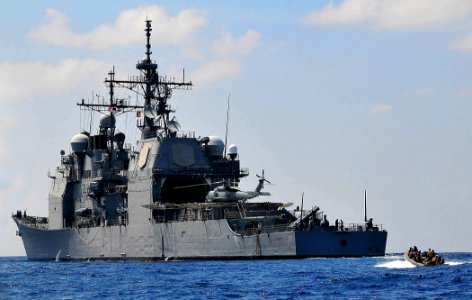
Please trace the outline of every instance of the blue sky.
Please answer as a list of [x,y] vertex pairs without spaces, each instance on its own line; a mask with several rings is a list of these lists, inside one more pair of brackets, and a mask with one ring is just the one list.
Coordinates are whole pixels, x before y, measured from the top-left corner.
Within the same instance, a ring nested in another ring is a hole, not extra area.
[[[271,1],[163,1],[151,4],[139,1],[74,2],[70,1],[5,1],[0,12],[0,219],[0,255],[25,255],[10,214],[17,209],[26,210],[33,215],[47,215],[48,171],[54,172],[61,148],[69,151],[69,139],[87,125],[91,118],[76,108],[77,100],[108,95],[103,80],[114,65],[119,76],[135,75],[134,63],[144,55],[144,19],[153,19],[153,58],[158,61],[161,73],[179,78],[184,67],[186,77],[195,84],[193,91],[176,92],[171,102],[184,131],[195,131],[197,136],[218,135],[224,137],[227,97],[232,94],[228,142],[238,145],[242,166],[251,170],[242,188],[253,189],[257,183],[255,175],[265,168],[266,177],[276,184],[265,187],[275,201],[299,203],[303,191],[307,206],[320,206],[332,221],[339,217],[346,223],[363,221],[364,188],[368,196],[368,214],[389,231],[387,251],[399,252],[414,244],[442,251],[471,251],[471,239],[466,222],[472,209],[472,2],[460,0],[436,1],[417,0]],[[128,116],[118,121],[131,144],[139,136],[134,128],[135,118]],[[119,97],[129,97],[125,90]]]

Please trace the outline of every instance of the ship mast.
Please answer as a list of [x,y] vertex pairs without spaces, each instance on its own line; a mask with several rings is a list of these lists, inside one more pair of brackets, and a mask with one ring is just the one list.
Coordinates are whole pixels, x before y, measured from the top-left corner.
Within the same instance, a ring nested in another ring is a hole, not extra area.
[[[146,20],[145,30],[146,38],[146,48],[145,57],[136,63],[136,69],[141,70],[141,75],[137,76],[132,76],[127,80],[118,80],[114,78],[115,73],[114,70],[109,73],[109,78],[104,79],[110,90],[110,104],[101,104],[87,103],[83,100],[77,105],[102,112],[107,111],[113,112],[116,111],[126,112],[133,111],[140,111],[144,113],[144,118],[143,122],[138,122],[138,127],[142,132],[142,138],[163,137],[169,136],[172,132],[168,129],[169,119],[169,114],[174,112],[170,107],[166,101],[172,97],[172,90],[177,89],[182,89],[187,90],[192,88],[192,82],[185,82],[183,74],[182,82],[177,82],[165,76],[159,76],[157,63],[150,58],[152,54],[150,40],[152,28],[151,25],[152,20]],[[116,86],[128,89],[143,97],[144,101],[144,105],[129,105],[123,101],[119,102],[114,99],[114,87]]]
[[141,71],[144,75],[144,81],[145,85],[144,90],[144,131],[152,131],[156,130],[155,124],[153,120],[156,116],[155,111],[152,106],[152,99],[155,99],[155,86],[159,84],[157,68],[157,64],[151,61],[151,51],[150,38],[152,29],[150,20],[146,20],[146,26],[145,30],[147,43],[146,44],[146,57],[141,61],[136,64],[136,68]]

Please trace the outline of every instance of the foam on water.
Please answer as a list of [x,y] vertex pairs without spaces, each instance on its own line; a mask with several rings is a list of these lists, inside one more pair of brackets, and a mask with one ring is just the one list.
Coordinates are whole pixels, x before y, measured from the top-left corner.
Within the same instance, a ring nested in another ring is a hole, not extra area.
[[403,260],[393,260],[395,261],[390,261],[382,263],[375,265],[375,267],[383,268],[396,269],[413,268],[417,267],[416,266],[407,261]]
[[443,264],[453,266],[455,266],[469,263],[471,262],[467,262],[451,261],[447,261]]

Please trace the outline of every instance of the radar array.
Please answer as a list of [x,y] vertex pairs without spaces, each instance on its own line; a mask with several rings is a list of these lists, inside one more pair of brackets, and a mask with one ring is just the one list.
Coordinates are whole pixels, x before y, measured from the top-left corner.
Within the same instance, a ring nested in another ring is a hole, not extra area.
[[[185,82],[185,71],[183,71],[182,77],[182,81],[178,82],[165,76],[160,76],[158,72],[158,66],[156,62],[151,60],[151,47],[150,40],[152,28],[151,27],[151,20],[146,20],[146,26],[145,30],[147,39],[145,57],[136,63],[136,69],[141,70],[141,75],[137,76],[132,76],[125,80],[116,80],[114,67],[109,73],[104,82],[108,85],[110,98],[108,103],[88,103],[83,98],[81,102],[77,103],[82,109],[86,109],[113,114],[124,113],[131,111],[136,111],[138,117],[144,116],[143,122],[138,122],[138,127],[142,132],[144,138],[159,137],[169,136],[175,133],[174,127],[176,122],[174,119],[169,120],[169,114],[174,112],[166,101],[171,98],[173,89],[188,90],[192,88],[192,82]],[[115,86],[128,89],[144,98],[144,105],[130,105],[127,101],[114,98],[114,90]]]

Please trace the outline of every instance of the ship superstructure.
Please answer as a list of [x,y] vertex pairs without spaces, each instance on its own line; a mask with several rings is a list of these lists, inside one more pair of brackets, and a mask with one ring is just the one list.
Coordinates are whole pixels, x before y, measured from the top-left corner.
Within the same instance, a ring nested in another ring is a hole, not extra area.
[[[191,89],[193,83],[185,81],[185,74],[180,82],[158,74],[158,64],[151,60],[151,20],[145,22],[146,44],[145,57],[135,65],[141,74],[122,80],[115,79],[115,71],[111,71],[105,81],[109,90],[109,101],[96,103],[83,100],[77,103],[81,109],[92,110],[100,114],[98,132],[94,135],[84,131],[71,138],[71,153],[61,152],[60,165],[53,176],[49,197],[49,217],[34,217],[18,212],[12,216],[18,227],[18,233],[22,238],[29,260],[104,259],[142,259],[147,260],[176,259],[238,259],[303,257],[376,256],[385,254],[387,232],[370,220],[362,224],[327,224],[322,211],[317,206],[308,211],[288,211],[288,204],[269,202],[252,202],[251,198],[270,195],[262,191],[266,180],[263,173],[255,191],[241,191],[238,186],[241,179],[249,174],[248,169],[241,169],[237,146],[227,145],[217,136],[196,137],[194,133],[182,133],[168,101],[175,89]],[[116,116],[126,113],[135,113],[139,117],[137,126],[141,132],[141,137],[134,147],[126,143],[126,136],[116,128]],[[142,97],[143,105],[132,105],[125,100],[115,98],[115,88],[125,88]]]

